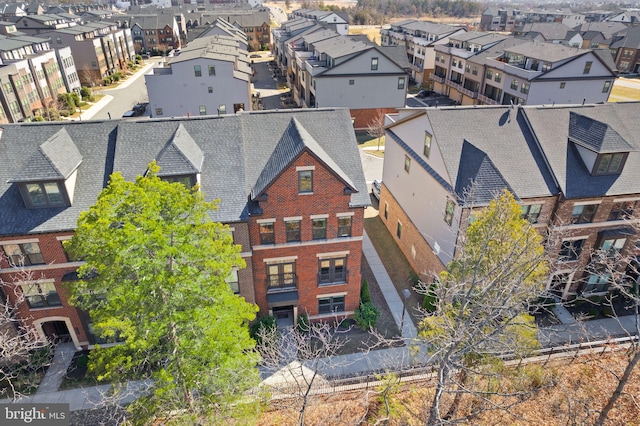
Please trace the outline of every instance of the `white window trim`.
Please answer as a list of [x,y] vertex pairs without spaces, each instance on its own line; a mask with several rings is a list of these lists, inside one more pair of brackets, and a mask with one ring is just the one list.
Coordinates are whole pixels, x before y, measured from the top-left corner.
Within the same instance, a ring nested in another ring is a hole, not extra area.
[[286,217],[282,220],[286,222],[293,221],[299,221],[303,220],[303,217],[301,216],[298,216],[294,217]]
[[43,278],[45,279],[40,279],[24,281],[20,281],[19,284],[20,286],[29,284],[48,283],[55,283],[55,279],[49,278]]
[[35,243],[39,243],[39,239],[35,239],[30,239],[11,240],[1,241],[0,240],[0,245],[15,244],[20,244]]
[[260,224],[267,223],[275,223],[276,221],[275,217],[270,219],[260,219],[256,220],[256,223]]
[[342,251],[338,252],[318,253],[315,255],[320,259],[326,259],[343,257],[349,255],[350,251]]
[[312,166],[298,166],[296,167],[296,171],[310,171],[315,170],[315,165],[310,165]]
[[602,200],[595,200],[591,201],[585,201],[575,202],[574,201],[573,206],[592,205],[598,204],[598,205],[602,203]]
[[293,261],[298,259],[298,256],[284,256],[286,257],[268,258],[263,259],[264,264],[265,263],[280,263],[289,261]]
[[70,240],[74,237],[71,235],[67,235],[69,236],[59,236],[55,238],[59,241],[65,241]]
[[355,212],[347,212],[343,213],[337,213],[336,216],[339,217],[343,217],[354,216],[355,214]]
[[585,240],[589,238],[589,236],[573,236],[571,237],[563,238],[562,241],[570,241]]
[[[338,292],[336,293],[324,294],[315,296],[318,299],[324,298],[337,297],[346,296],[347,294],[347,292]],[[341,312],[340,314],[342,314]]]
[[627,198],[614,199],[613,202],[614,203],[629,202],[636,201],[640,201],[640,197],[631,197]]
[[312,220],[319,219],[328,219],[329,217],[329,215],[327,214],[320,214],[318,215],[310,215],[310,219]]

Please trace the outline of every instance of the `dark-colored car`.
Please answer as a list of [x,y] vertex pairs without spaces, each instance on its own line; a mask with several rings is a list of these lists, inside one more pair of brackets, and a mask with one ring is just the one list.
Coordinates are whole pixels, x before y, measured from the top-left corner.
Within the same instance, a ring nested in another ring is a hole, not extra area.
[[433,91],[429,90],[421,90],[417,93],[416,97],[420,98],[424,98],[432,96],[434,93]]
[[135,112],[134,116],[139,116],[143,115],[146,110],[148,103],[139,103],[134,106],[132,110]]
[[374,180],[371,185],[371,192],[374,197],[378,200],[380,199],[381,183],[381,181],[379,180]]

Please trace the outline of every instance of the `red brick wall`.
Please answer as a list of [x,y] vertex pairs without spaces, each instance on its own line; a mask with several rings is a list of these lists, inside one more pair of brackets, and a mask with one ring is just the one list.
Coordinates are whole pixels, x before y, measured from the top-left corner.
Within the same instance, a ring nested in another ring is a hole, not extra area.
[[[264,214],[250,218],[250,235],[253,247],[252,259],[257,302],[263,315],[268,312],[267,299],[267,277],[265,259],[293,256],[297,256],[296,266],[299,300],[299,313],[308,312],[311,316],[318,313],[317,295],[347,292],[345,299],[345,311],[352,311],[358,307],[360,286],[361,238],[363,231],[363,208],[353,209],[349,208],[350,195],[344,195],[345,184],[321,163],[305,151],[266,189],[267,201],[259,202]],[[347,259],[348,279],[346,284],[318,286],[317,279],[319,261],[316,253],[328,253],[348,251]],[[302,195],[298,194],[298,166],[315,166],[313,173],[313,193]],[[257,220],[261,219],[275,219],[275,244],[260,246],[259,226]],[[286,243],[286,232],[284,218],[301,216],[301,243]],[[327,239],[312,241],[311,215],[328,214],[327,223]],[[352,238],[337,238],[337,214],[352,212]]]
[[370,124],[376,117],[379,112],[383,112],[385,114],[395,114],[398,112],[396,108],[374,108],[372,109],[351,109],[350,112],[352,118],[355,118],[354,123],[354,128],[357,130],[366,130]]
[[12,303],[16,302],[15,291],[15,283],[20,280],[29,281],[53,279],[58,294],[61,302],[62,306],[30,309],[26,302],[19,305],[15,313],[16,317],[20,319],[24,325],[30,327],[37,320],[53,317],[64,317],[69,318],[78,340],[82,344],[86,344],[88,340],[88,334],[82,321],[80,312],[68,303],[69,292],[67,287],[62,281],[62,277],[67,273],[72,272],[77,268],[77,264],[69,264],[60,241],[56,237],[72,235],[70,232],[62,233],[4,237],[0,238],[0,245],[10,241],[37,239],[45,264],[41,265],[25,266],[20,273],[11,268],[3,254],[0,264],[0,279],[7,295]]

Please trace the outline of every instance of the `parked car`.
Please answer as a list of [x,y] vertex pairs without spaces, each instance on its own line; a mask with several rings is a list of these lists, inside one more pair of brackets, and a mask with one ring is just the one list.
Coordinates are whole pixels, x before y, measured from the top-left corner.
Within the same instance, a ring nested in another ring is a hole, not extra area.
[[381,183],[381,181],[379,180],[374,180],[371,185],[371,192],[374,197],[378,200],[380,199]]
[[424,98],[432,96],[434,92],[430,90],[421,90],[417,93],[416,97],[420,98]]
[[131,110],[127,111],[121,116],[124,118],[134,117],[135,115],[135,111]]
[[134,114],[135,112],[134,116],[139,116],[143,115],[146,110],[147,106],[148,106],[148,102],[144,102],[146,103],[140,103],[135,105],[133,108]]

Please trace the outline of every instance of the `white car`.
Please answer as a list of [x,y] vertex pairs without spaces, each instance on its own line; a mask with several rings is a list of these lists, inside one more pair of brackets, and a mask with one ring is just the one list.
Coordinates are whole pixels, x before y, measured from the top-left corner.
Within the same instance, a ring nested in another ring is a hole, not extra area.
[[371,192],[374,197],[378,200],[380,199],[381,183],[381,181],[379,180],[374,180],[371,185]]

